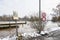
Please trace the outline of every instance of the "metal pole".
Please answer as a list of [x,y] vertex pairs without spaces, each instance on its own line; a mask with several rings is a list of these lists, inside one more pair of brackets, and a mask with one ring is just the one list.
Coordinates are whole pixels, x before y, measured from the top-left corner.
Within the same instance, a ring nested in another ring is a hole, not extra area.
[[17,20],[15,20],[16,26],[16,40],[18,40],[18,29]]
[[42,25],[41,16],[41,0],[39,0],[39,23],[40,31],[39,31],[40,33],[42,29]]

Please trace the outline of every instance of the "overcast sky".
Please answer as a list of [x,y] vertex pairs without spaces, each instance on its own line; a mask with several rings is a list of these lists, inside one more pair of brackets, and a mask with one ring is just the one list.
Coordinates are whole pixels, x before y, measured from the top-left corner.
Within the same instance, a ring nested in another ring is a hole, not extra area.
[[48,13],[50,13],[52,11],[52,7],[53,8],[57,7],[55,6],[59,4],[60,0],[41,0],[41,5],[42,11],[44,11]]
[[[39,0],[0,0],[0,15],[7,14],[7,15],[12,14],[13,14],[13,11],[16,11],[18,13],[19,17],[22,17],[26,15],[28,16],[32,14],[40,12],[39,11]],[[55,7],[60,1],[58,0],[41,0],[41,8],[42,12],[46,12],[48,15],[51,11],[51,9]]]
[[32,14],[33,13],[37,13],[39,10],[39,0],[0,0],[0,15],[7,14],[13,14],[13,11],[16,11],[20,17],[22,17],[26,15],[27,15],[27,16]]
[[60,0],[41,0],[41,8],[42,12],[46,12],[47,16],[47,18],[51,19],[52,15],[51,17],[50,13],[53,13],[52,8],[56,8],[56,7],[60,2]]

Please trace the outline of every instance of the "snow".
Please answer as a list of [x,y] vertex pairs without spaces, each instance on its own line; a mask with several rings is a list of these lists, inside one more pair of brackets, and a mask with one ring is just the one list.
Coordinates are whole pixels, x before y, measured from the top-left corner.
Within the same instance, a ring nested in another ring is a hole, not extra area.
[[34,29],[31,27],[31,23],[30,22],[26,22],[28,23],[22,26],[23,25],[18,25],[20,26],[18,30],[18,32],[23,33],[34,32],[36,32],[36,29]]
[[20,27],[18,32],[22,33],[22,36],[26,37],[30,36],[28,37],[33,37],[40,36],[40,34],[38,34],[36,29],[34,29],[31,27],[31,23],[29,22],[25,25],[23,26],[25,27]]
[[10,38],[9,36],[4,38],[0,38],[0,40],[16,40],[16,36],[14,34],[14,36]]
[[40,35],[41,34],[45,34],[44,31],[41,31]]
[[49,28],[53,28],[58,27],[57,23],[54,23],[50,21],[48,22],[47,23],[44,28],[44,30],[47,30]]
[[[37,30],[32,28],[31,25],[30,21],[29,23],[28,21],[27,24],[21,25],[19,25],[18,32],[18,34],[23,34],[21,35],[27,38],[28,37],[33,37],[40,36],[40,34],[37,34]],[[2,38],[0,38],[0,40],[16,40],[16,36],[11,37],[11,39],[8,35],[8,37]],[[14,31],[13,30],[13,32],[14,32]]]
[[[41,35],[37,33],[37,30],[32,28],[30,25],[32,23],[29,22],[25,25],[19,25],[18,31],[20,35],[20,33],[21,33],[23,37],[27,38],[30,37],[28,38],[33,37],[41,36]],[[45,26],[43,31],[41,31],[41,34],[49,33],[52,32],[53,34],[53,30],[56,34],[57,33],[56,30],[60,30],[60,27],[58,27],[57,23],[54,23],[50,21],[48,22],[47,23]],[[16,36],[14,34],[14,36],[10,38],[9,36],[5,38],[1,38],[0,40],[16,40]]]
[[[43,30],[42,35],[43,33],[48,33],[49,35],[47,36],[52,36],[53,34],[53,37],[58,37],[59,35],[59,39],[60,38],[59,34],[60,36],[60,28],[57,23],[54,23],[50,21],[49,23],[48,21],[44,28],[44,32]],[[45,32],[45,31],[46,31],[47,32]]]
[[[36,33],[36,32],[32,33],[26,33],[22,34],[23,37],[28,38],[40,36],[42,35]],[[11,39],[8,35],[8,37],[0,39],[1,40],[16,40],[16,36],[11,37]]]
[[53,28],[48,28],[47,30],[48,32],[55,31],[60,29],[60,27],[55,27]]
[[45,25],[44,30],[45,31],[49,33],[49,32],[54,31],[60,29],[60,27],[58,27],[57,23],[54,23],[50,21]]
[[5,37],[7,38],[1,38],[0,40],[9,40],[9,37]]
[[54,23],[50,21],[48,21],[45,26],[43,31],[41,31],[41,35],[42,34],[48,33],[47,34],[56,32],[56,29],[57,31],[60,30],[60,26],[59,28],[57,23]]
[[35,32],[33,33],[25,33],[21,35],[25,37],[31,36],[29,37],[34,37],[41,36],[41,35]]

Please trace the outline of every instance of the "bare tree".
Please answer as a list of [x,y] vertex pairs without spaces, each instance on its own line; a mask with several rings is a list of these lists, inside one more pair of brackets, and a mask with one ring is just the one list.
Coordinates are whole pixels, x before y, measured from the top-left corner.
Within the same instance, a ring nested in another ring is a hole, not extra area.
[[60,4],[59,4],[55,7],[57,8],[53,8],[54,13],[55,13],[57,14],[52,14],[56,16],[52,18],[52,21],[55,22],[60,21]]
[[31,16],[31,18],[30,19],[32,28],[34,28],[38,30],[40,33],[40,29],[43,29],[38,25],[40,25],[39,22],[39,16],[35,15],[36,16]]

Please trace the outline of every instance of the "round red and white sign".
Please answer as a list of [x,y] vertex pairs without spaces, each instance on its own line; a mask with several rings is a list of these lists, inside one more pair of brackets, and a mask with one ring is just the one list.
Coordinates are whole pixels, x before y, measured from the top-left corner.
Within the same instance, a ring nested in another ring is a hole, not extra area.
[[46,21],[46,13],[44,11],[42,14],[42,21]]

